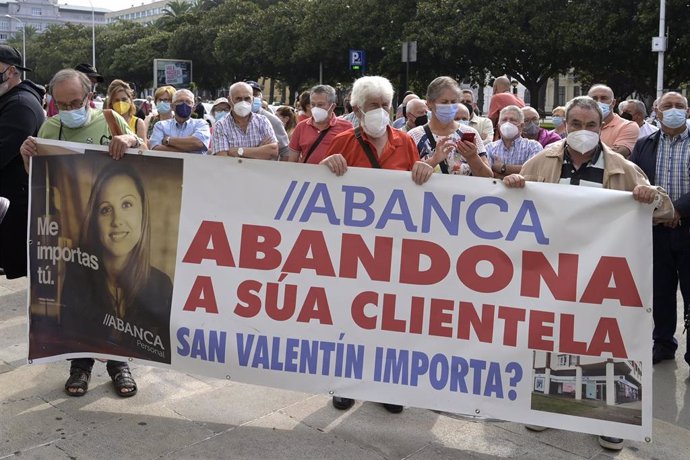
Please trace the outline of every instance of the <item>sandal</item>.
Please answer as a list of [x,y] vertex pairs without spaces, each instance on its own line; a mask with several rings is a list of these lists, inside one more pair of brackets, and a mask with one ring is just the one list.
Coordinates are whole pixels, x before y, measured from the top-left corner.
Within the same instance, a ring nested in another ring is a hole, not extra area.
[[112,374],[110,376],[114,384],[116,392],[120,397],[129,397],[134,396],[137,392],[137,386],[129,368],[125,367],[116,371]]
[[82,369],[76,368],[70,370],[70,376],[65,384],[65,390],[69,396],[80,397],[86,394],[88,390],[88,386],[90,379],[91,373]]

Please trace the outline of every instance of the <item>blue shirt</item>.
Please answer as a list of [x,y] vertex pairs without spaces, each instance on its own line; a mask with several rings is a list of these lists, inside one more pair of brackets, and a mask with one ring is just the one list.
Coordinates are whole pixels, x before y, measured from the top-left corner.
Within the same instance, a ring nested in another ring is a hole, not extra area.
[[207,152],[210,140],[210,129],[207,122],[202,119],[189,119],[180,124],[174,117],[172,119],[164,120],[158,122],[154,125],[153,132],[149,141],[149,148],[152,149],[156,146],[162,144],[162,141],[165,136],[176,137],[185,137],[194,136],[204,144],[202,149],[190,152],[191,153],[205,154]]
[[682,196],[690,193],[690,145],[689,130],[685,129],[682,133],[673,138],[662,132],[659,139],[657,159],[655,184],[665,189],[672,201],[678,200]]
[[539,142],[521,137],[517,137],[513,142],[510,149],[506,149],[504,142],[500,139],[486,145],[486,150],[492,165],[497,157],[504,163],[508,165],[522,165],[533,156],[544,149]]

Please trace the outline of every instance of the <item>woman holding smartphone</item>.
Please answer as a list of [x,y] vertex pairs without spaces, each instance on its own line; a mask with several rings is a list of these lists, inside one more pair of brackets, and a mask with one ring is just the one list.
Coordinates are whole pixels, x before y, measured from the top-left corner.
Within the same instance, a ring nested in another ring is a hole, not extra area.
[[483,142],[475,129],[455,121],[455,115],[461,107],[461,90],[457,82],[452,77],[442,76],[435,79],[429,84],[426,97],[428,106],[432,114],[429,122],[425,125],[414,128],[408,132],[417,147],[421,159],[435,168],[435,172],[447,174],[468,175],[483,177],[493,177]]

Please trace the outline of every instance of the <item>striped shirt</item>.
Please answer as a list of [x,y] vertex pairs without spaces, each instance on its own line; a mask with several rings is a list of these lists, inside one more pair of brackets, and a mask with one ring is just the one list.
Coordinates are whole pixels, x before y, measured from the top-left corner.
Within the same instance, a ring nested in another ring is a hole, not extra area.
[[492,142],[486,145],[487,153],[490,159],[492,165],[497,157],[500,161],[508,165],[521,165],[538,153],[544,149],[539,142],[521,137],[517,137],[513,142],[510,148],[506,148],[505,144],[501,139]]
[[224,151],[228,151],[232,148],[251,148],[260,146],[264,140],[269,139],[271,143],[277,143],[277,139],[270,123],[266,117],[260,114],[251,113],[249,121],[245,131],[241,129],[234,119],[232,115],[229,115],[215,125],[211,143],[213,154]]
[[690,193],[690,147],[689,130],[687,129],[682,133],[673,138],[662,132],[659,139],[655,177],[655,184],[665,189],[673,202],[678,199],[683,195]]
[[603,188],[604,168],[604,158],[600,144],[592,159],[582,164],[579,168],[575,168],[570,155],[566,146],[564,153],[564,158],[561,170],[561,174],[559,184],[588,186],[598,188]]
[[[421,161],[433,156],[435,148],[432,148],[431,143],[424,129],[424,126],[418,126],[406,132],[413,140],[417,148]],[[462,175],[472,175],[471,167],[454,146],[448,154],[447,160],[449,174]],[[486,156],[485,146],[479,134],[475,129],[465,125],[459,124],[455,132],[450,135],[454,143],[460,141],[463,133],[471,133],[475,134],[475,138],[474,143],[477,148],[477,152],[480,157]],[[432,132],[436,144],[441,137]],[[439,173],[443,170],[437,165],[434,172]]]

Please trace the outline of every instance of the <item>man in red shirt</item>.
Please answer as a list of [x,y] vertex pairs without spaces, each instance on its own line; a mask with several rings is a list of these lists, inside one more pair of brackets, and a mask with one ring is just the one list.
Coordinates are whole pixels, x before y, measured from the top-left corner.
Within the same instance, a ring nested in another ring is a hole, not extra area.
[[351,122],[338,117],[334,114],[337,98],[335,89],[328,85],[316,85],[310,91],[311,117],[300,122],[296,127],[293,133],[288,147],[290,151],[288,160],[294,162],[318,164],[323,160],[334,138],[339,134],[353,127]]
[[325,165],[338,176],[344,174],[349,166],[411,171],[413,181],[420,185],[426,182],[431,176],[433,172],[431,165],[419,160],[419,155],[413,140],[406,134],[390,127],[390,110],[394,91],[389,81],[385,77],[369,76],[358,79],[354,84],[350,100],[360,124],[360,128],[348,130],[336,136],[321,163]]
[[493,87],[493,95],[490,101],[488,118],[490,118],[493,124],[496,137],[498,133],[497,125],[500,112],[502,109],[510,105],[514,105],[520,108],[525,106],[524,102],[518,97],[510,92],[511,88],[511,83],[509,78],[502,76],[495,79]]

